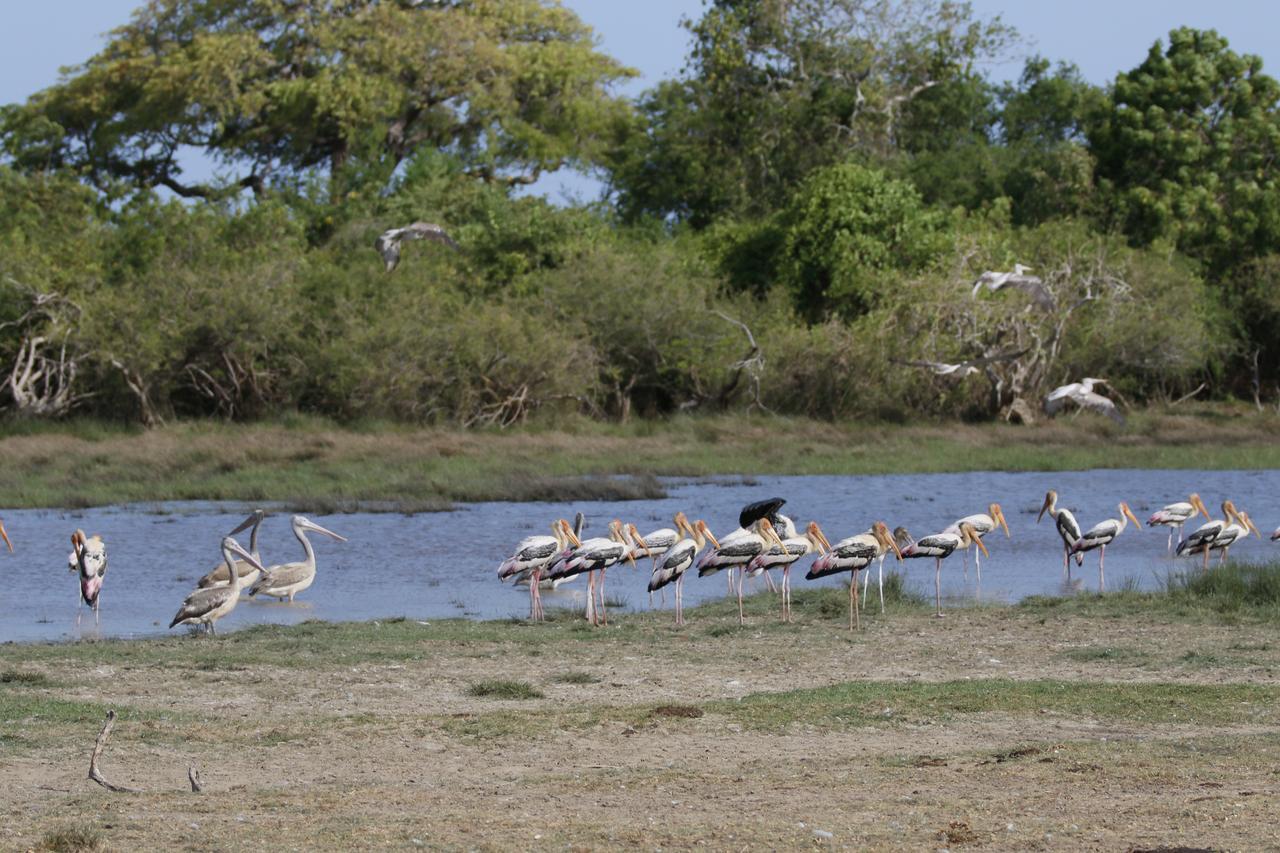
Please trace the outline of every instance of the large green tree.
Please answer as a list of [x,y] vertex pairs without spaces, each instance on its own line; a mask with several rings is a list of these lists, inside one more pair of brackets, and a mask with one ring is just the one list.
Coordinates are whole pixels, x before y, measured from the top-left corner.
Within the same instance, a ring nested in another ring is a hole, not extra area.
[[530,183],[543,171],[593,160],[627,107],[610,93],[610,85],[631,72],[596,49],[591,29],[553,0],[471,0],[433,3],[384,0],[150,0],[123,26],[113,31],[104,49],[56,85],[7,110],[2,123],[4,146],[19,168],[75,170],[97,186],[165,187],[183,196],[210,196],[220,188],[184,180],[179,159],[185,148],[204,149],[233,173],[232,183],[258,192],[272,184],[320,174],[336,195],[357,180],[384,180],[413,152],[425,145],[457,154],[472,174],[494,182]]

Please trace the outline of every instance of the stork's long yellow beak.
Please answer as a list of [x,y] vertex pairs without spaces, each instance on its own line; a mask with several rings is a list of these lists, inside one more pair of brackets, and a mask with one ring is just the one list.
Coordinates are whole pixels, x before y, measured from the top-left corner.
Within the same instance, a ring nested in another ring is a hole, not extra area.
[[0,536],[4,541],[10,553],[14,551],[12,544],[4,528],[3,523],[0,523]]
[[1141,524],[1130,509],[1127,503],[1122,503],[1121,508],[1124,515],[1141,531]]
[[996,519],[1003,529],[1006,535],[1006,537],[1011,539],[1011,534],[1003,511],[999,504],[994,504],[993,507],[996,512]]

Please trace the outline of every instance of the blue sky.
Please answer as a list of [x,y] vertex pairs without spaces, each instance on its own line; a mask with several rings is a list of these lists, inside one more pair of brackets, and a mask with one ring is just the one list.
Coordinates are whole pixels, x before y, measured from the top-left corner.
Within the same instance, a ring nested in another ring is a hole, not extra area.
[[[1227,37],[1235,51],[1260,55],[1268,72],[1280,77],[1280,3],[1263,0],[1041,0],[973,0],[974,9],[982,16],[1000,15],[1021,32],[1028,42],[1022,54],[1039,53],[1053,60],[1067,59],[1076,63],[1089,80],[1103,84],[1141,61],[1153,41],[1180,25],[1216,29]],[[0,103],[19,101],[57,80],[60,67],[80,62],[97,50],[107,29],[127,20],[136,0],[0,0],[5,22],[0,31]],[[565,4],[596,29],[604,50],[640,71],[643,77],[627,87],[632,95],[666,76],[676,75],[683,64],[687,38],[679,23],[682,17],[696,17],[704,4],[698,0],[565,0]],[[541,181],[536,190],[557,198],[563,191],[591,193],[593,185],[580,179],[555,177]],[[1022,67],[1020,59],[989,70],[998,79],[1015,77]]]

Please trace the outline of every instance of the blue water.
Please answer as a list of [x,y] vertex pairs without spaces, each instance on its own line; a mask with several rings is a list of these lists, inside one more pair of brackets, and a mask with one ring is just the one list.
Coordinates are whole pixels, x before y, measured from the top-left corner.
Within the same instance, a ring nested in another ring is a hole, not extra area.
[[[1097,551],[1065,584],[1061,569],[1061,545],[1050,522],[1034,523],[1046,489],[1054,487],[1085,528],[1118,514],[1116,503],[1126,499],[1143,521],[1154,509],[1198,491],[1214,513],[1224,496],[1249,512],[1266,536],[1280,521],[1280,471],[1107,470],[1048,474],[985,472],[957,474],[756,478],[752,481],[669,481],[667,499],[639,502],[470,504],[446,513],[313,515],[315,521],[350,538],[346,544],[315,535],[319,574],[313,586],[291,604],[244,599],[219,625],[220,632],[260,623],[293,624],[307,619],[346,620],[401,616],[425,620],[443,617],[493,618],[527,614],[528,590],[498,585],[495,568],[522,536],[546,532],[549,521],[580,509],[588,515],[588,533],[602,535],[611,517],[633,521],[643,531],[669,525],[677,509],[707,521],[716,533],[734,528],[740,505],[773,494],[789,499],[784,511],[799,523],[817,518],[832,541],[867,529],[874,520],[907,527],[915,537],[939,531],[960,516],[983,512],[992,500],[1002,503],[1014,538],[990,534],[980,591],[971,564],[966,581],[958,554],[943,564],[943,593],[952,606],[974,600],[1012,602],[1031,594],[1058,594],[1097,585]],[[242,520],[251,506],[183,502],[155,507],[116,507],[81,510],[12,510],[0,512],[17,550],[15,554],[0,553],[0,641],[160,635],[199,576],[217,564],[219,538]],[[1169,573],[1199,565],[1166,556],[1166,531],[1130,527],[1107,551],[1107,588],[1129,583],[1154,588]],[[98,627],[87,608],[77,628],[78,584],[66,568],[70,532],[78,527],[105,537],[109,559]],[[266,519],[259,539],[268,564],[301,559],[301,549],[289,530],[289,515],[280,512]],[[648,608],[647,563],[640,569],[611,569],[607,589],[633,609]],[[720,575],[686,580],[686,605],[725,595],[725,580]],[[902,563],[909,585],[931,596],[934,577],[931,559]],[[1280,555],[1280,545],[1252,538],[1231,549],[1232,559],[1260,560]],[[579,581],[543,595],[546,607],[582,605],[586,583]],[[792,572],[794,586],[801,588],[808,558]]]

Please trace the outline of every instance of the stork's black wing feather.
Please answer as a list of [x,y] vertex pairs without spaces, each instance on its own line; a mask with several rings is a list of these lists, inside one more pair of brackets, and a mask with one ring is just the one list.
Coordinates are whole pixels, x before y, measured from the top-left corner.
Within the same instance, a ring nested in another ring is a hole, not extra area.
[[739,526],[745,529],[763,518],[768,518],[772,524],[777,522],[777,512],[786,502],[785,498],[776,497],[759,501],[747,505],[742,508],[739,519]]

